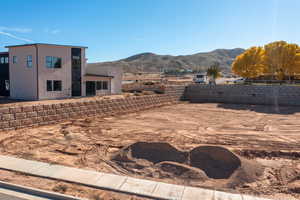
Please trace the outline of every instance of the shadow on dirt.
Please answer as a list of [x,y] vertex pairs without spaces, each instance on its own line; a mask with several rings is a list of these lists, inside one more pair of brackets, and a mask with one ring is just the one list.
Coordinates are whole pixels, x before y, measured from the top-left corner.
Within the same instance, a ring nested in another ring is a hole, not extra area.
[[283,106],[265,105],[257,105],[239,104],[231,104],[219,103],[217,107],[226,109],[241,110],[247,110],[256,112],[260,113],[271,114],[276,114],[287,115],[291,114],[300,113],[300,107],[294,106]]

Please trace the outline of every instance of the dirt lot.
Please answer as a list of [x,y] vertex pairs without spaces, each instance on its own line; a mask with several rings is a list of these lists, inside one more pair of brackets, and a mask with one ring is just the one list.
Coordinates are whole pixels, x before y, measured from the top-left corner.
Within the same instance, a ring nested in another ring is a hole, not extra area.
[[[173,183],[210,188],[232,192],[237,192],[284,200],[300,199],[300,107],[280,107],[219,104],[191,104],[183,103],[177,105],[164,107],[137,113],[107,118],[89,118],[74,120],[56,125],[0,133],[0,154],[7,155],[13,155],[24,158],[107,172]],[[30,178],[19,177],[0,172],[0,179],[32,185]],[[51,184],[44,184],[43,189],[55,190],[60,183],[55,182]],[[65,193],[78,195],[73,186],[66,189]],[[82,189],[85,193],[85,197],[90,198],[91,191],[87,189]],[[114,199],[128,199],[128,197],[115,195]]]

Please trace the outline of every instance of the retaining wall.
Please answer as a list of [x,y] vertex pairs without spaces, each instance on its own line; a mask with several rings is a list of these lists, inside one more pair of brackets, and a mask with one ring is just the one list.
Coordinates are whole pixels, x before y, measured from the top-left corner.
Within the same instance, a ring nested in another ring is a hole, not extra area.
[[114,115],[130,113],[170,104],[175,103],[181,98],[184,88],[179,89],[175,87],[166,87],[166,91],[165,94],[134,96],[124,98],[97,100],[88,100],[84,101],[83,99],[74,100],[74,102],[68,103],[43,104],[12,107],[0,107],[0,131],[17,129],[22,128],[52,124],[71,119],[81,117],[97,115],[104,117]]
[[261,86],[257,85],[218,85],[214,86],[210,85],[190,85],[186,88],[185,95],[186,100],[197,103],[223,103],[246,104],[252,104],[275,105],[296,106],[300,106],[300,86],[278,86],[265,85]]

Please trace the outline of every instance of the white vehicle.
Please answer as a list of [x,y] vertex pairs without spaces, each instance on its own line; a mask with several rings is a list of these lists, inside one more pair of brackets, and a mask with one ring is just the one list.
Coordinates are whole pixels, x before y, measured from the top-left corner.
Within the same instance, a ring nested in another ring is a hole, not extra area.
[[243,84],[244,83],[246,79],[244,78],[240,78],[233,81],[235,84]]
[[194,78],[193,79],[194,83],[200,83],[204,84],[207,83],[208,79],[206,74],[196,74]]

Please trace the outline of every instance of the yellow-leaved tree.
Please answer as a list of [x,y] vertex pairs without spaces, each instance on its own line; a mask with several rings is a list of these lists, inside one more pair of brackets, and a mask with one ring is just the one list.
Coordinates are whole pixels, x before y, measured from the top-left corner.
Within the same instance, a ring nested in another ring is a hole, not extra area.
[[264,63],[267,67],[267,73],[272,75],[275,79],[282,80],[286,76],[290,77],[300,73],[300,59],[299,46],[296,44],[290,44],[284,41],[277,41],[268,44],[264,46]]
[[266,71],[266,66],[264,63],[264,49],[261,47],[250,47],[252,48],[247,49],[244,53],[238,56],[233,63],[232,67],[232,71],[236,74],[242,77],[249,78],[254,78],[264,74]]

